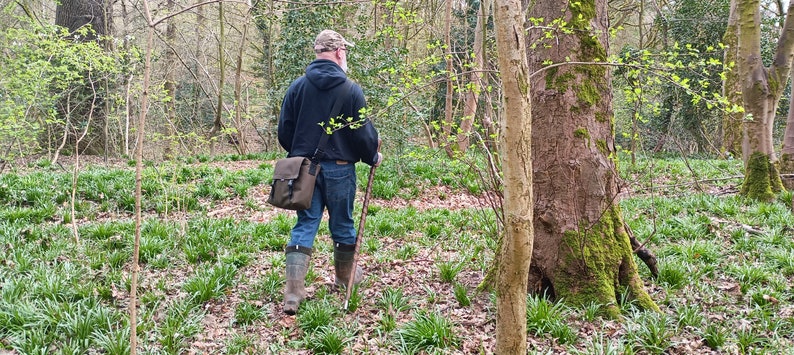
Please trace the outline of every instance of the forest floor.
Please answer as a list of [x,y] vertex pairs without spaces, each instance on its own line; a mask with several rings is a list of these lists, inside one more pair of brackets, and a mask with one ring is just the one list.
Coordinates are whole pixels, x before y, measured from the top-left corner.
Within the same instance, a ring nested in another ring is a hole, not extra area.
[[[399,340],[386,332],[377,330],[383,326],[383,312],[377,305],[385,290],[401,289],[411,303],[411,308],[441,314],[454,324],[454,331],[460,342],[457,350],[438,348],[429,352],[477,354],[491,354],[495,345],[495,305],[492,293],[476,291],[485,276],[486,268],[467,267],[456,277],[455,282],[466,286],[471,304],[464,306],[456,299],[452,283],[440,281],[438,263],[442,260],[460,260],[460,256],[466,255],[465,245],[443,240],[428,247],[418,247],[416,253],[408,259],[383,260],[370,253],[362,253],[361,264],[368,275],[363,287],[361,304],[355,312],[338,314],[342,319],[333,323],[350,325],[353,336],[345,353],[367,353],[374,354],[404,352],[394,345]],[[793,353],[794,349],[780,349],[768,339],[783,335],[783,344],[794,345],[794,334],[759,334],[743,340],[740,334],[716,350],[709,347],[704,337],[711,336],[704,329],[711,325],[725,324],[730,314],[747,314],[746,301],[749,295],[743,293],[740,281],[725,275],[714,277],[715,290],[738,302],[733,310],[724,307],[734,307],[700,296],[679,302],[671,301],[670,291],[648,276],[648,270],[643,270],[646,289],[668,317],[659,321],[677,323],[661,329],[659,344],[640,335],[626,334],[646,326],[640,322],[628,326],[625,322],[600,318],[585,321],[578,311],[566,312],[565,321],[576,333],[574,343],[561,344],[555,336],[543,331],[528,336],[530,353],[549,354],[640,353],[690,354],[757,353]],[[427,188],[416,198],[371,199],[370,205],[393,210],[413,208],[418,211],[443,210],[488,209],[484,197],[442,185]],[[269,310],[267,321],[249,327],[243,331],[259,339],[258,348],[275,352],[312,353],[308,350],[296,351],[295,344],[307,341],[295,317],[283,314],[280,303],[261,301]],[[193,353],[217,352],[227,346],[229,334],[242,331],[228,326],[234,323],[234,305],[244,301],[237,295],[246,294],[245,284],[238,284],[238,288],[231,291],[228,298],[208,305],[208,315],[203,323],[205,331],[197,336],[191,347]],[[319,235],[317,241],[324,247],[311,260],[318,277],[307,286],[309,302],[320,291],[330,290],[341,303],[345,293],[333,286],[333,264],[327,235]],[[247,213],[242,201],[231,201],[227,206],[218,206],[207,214],[221,217],[246,218],[255,222],[267,223],[276,215],[283,212],[267,207],[260,211]],[[378,255],[398,255],[405,245],[426,237],[419,233],[390,236],[375,236],[365,232],[364,238],[380,238]],[[245,278],[253,280],[265,274],[272,255],[264,255],[244,269]],[[680,321],[686,315],[687,307],[697,307],[704,322],[703,329]],[[739,191],[736,185],[706,186],[712,196],[730,196]],[[782,332],[790,330],[794,315],[794,306],[786,301],[777,314],[789,322]],[[468,260],[467,263],[490,266],[491,251],[483,251],[484,255],[468,255],[483,261]],[[222,163],[226,169],[244,169],[260,162]],[[409,312],[397,313],[396,325],[406,324],[416,315]],[[260,189],[252,197],[262,206],[266,206],[266,191]],[[751,318],[733,324],[749,332]],[[684,291],[695,285],[683,285]],[[688,302],[703,302],[699,306]],[[666,181],[656,181],[663,186]]]
[[[491,353],[495,343],[495,324],[494,307],[489,294],[474,291],[484,278],[483,272],[465,271],[458,274],[456,281],[467,286],[471,295],[471,305],[462,308],[453,296],[452,284],[440,282],[435,264],[440,260],[455,260],[454,252],[441,247],[419,248],[410,260],[377,261],[371,254],[362,253],[359,263],[365,271],[366,281],[361,290],[362,303],[356,312],[350,313],[341,312],[345,291],[334,286],[333,262],[329,236],[321,233],[315,241],[319,244],[310,262],[317,276],[313,282],[307,282],[307,302],[311,301],[320,288],[333,294],[338,299],[340,312],[333,324],[356,325],[351,331],[356,334],[346,353],[360,353],[381,354],[394,352],[394,338],[367,331],[379,328],[381,315],[376,304],[384,289],[401,289],[406,297],[415,301],[412,308],[445,314],[455,325],[455,333],[461,340],[460,353]],[[311,354],[310,350],[293,349],[294,343],[300,343],[305,335],[297,323],[297,317],[283,314],[281,301],[250,300],[251,289],[273,269],[271,265],[275,252],[262,252],[258,258],[239,271],[248,282],[242,282],[230,290],[224,299],[210,302],[206,305],[207,314],[202,321],[203,331],[195,336],[187,350],[188,354],[211,354],[224,352],[232,336],[246,334],[255,340],[254,348],[274,353]],[[421,196],[411,199],[397,197],[390,199],[371,198],[369,206],[397,210],[411,207],[420,212],[431,210],[453,210],[485,208],[480,197],[444,186],[436,186],[424,191]],[[266,203],[268,189],[253,189],[247,198],[256,202],[261,209],[251,210],[243,199],[236,198],[212,206],[206,210],[206,216],[219,219],[230,218],[258,223],[268,223],[281,214],[293,216],[294,212],[273,208]],[[234,326],[236,306],[246,302],[268,309],[266,320],[243,327]],[[423,237],[422,235],[370,236],[365,230],[363,238],[379,238],[381,255],[396,255],[406,241]],[[234,162],[214,162],[209,165],[232,171],[256,168],[263,161],[238,161]],[[155,272],[142,276],[142,279],[157,280],[165,277],[178,283],[188,278],[192,270],[186,267],[182,276],[170,268],[165,276]],[[529,339],[540,349],[552,346],[546,339]],[[408,322],[413,314],[406,312],[394,321],[398,324]],[[556,347],[555,353],[564,353],[563,347]],[[362,198],[364,192],[360,190],[356,198]],[[277,272],[284,274],[280,267]]]
[[[306,324],[311,321],[309,311],[329,314],[324,326],[341,329],[344,353],[412,353],[404,330],[422,315],[437,314],[452,325],[451,343],[421,348],[424,353],[491,354],[495,344],[495,295],[477,290],[492,264],[493,245],[475,220],[490,210],[483,197],[443,184],[423,187],[416,197],[372,198],[359,262],[366,272],[354,312],[341,311],[345,293],[334,285],[332,249],[326,228],[321,227],[310,266],[307,298],[297,316],[285,315],[281,303],[283,279],[273,284],[274,275],[283,277],[283,250],[263,248],[246,255],[234,275],[235,280],[221,295],[202,304],[197,316],[184,321],[199,325],[170,348],[186,354],[242,353],[303,354],[322,352],[318,344],[329,340]],[[552,307],[566,328],[574,332],[568,336],[530,325],[529,347],[532,354],[588,354],[657,353],[662,354],[791,353],[794,345],[794,297],[791,293],[792,274],[773,281],[774,276],[761,276],[757,287],[729,267],[700,264],[705,259],[698,254],[676,282],[652,280],[645,265],[640,266],[646,289],[663,310],[661,316],[640,316],[627,305],[620,305],[627,313],[627,320],[609,320],[594,315],[593,310]],[[178,250],[167,251],[170,264],[163,266],[142,265],[140,281],[142,323],[148,324],[139,335],[144,353],[166,352],[164,325],[175,304],[190,297],[184,287],[206,265],[187,262]],[[183,232],[196,218],[231,221],[251,225],[280,225],[281,234],[294,222],[294,212],[275,209],[266,203],[268,187],[264,183],[250,188],[244,197],[234,196],[220,200],[200,199],[200,212],[145,213],[144,219],[162,219],[182,225]],[[661,261],[678,262],[680,248],[698,248],[695,253],[717,255],[713,248],[732,248],[738,243],[737,224],[723,219],[706,218],[700,227],[711,229],[709,239],[680,240],[680,247],[657,241],[647,244],[652,251],[663,253]],[[269,161],[247,160],[194,163],[231,172],[254,170]],[[87,226],[133,219],[132,213],[97,213],[77,223]],[[132,170],[126,160],[106,161],[96,157],[83,157],[80,165]],[[130,302],[129,294],[120,284],[114,284],[110,302],[123,313]],[[729,197],[736,187],[730,184],[709,189],[711,196]],[[406,307],[390,310],[389,297],[399,293]],[[626,207],[627,219],[645,215],[641,206]],[[717,351],[708,346],[706,338],[710,336],[724,337]],[[71,170],[74,159],[63,156],[60,166],[65,173]],[[460,267],[449,281],[443,274],[456,266]],[[217,244],[218,253],[240,248]],[[779,323],[758,325],[770,316],[779,319]],[[104,266],[91,277],[102,278],[109,269]],[[773,235],[777,227],[756,223],[756,229],[771,229]],[[783,225],[779,232],[790,239],[792,231]],[[689,217],[678,215],[678,224],[687,225]],[[684,210],[689,201],[672,201]],[[62,258],[79,263],[79,254]],[[126,275],[131,268],[128,263],[121,268]],[[775,265],[764,265],[761,269],[774,270]],[[250,244],[262,242],[248,236]],[[761,298],[770,302],[754,301],[757,295]],[[647,236],[648,230],[634,232]],[[393,173],[385,168],[380,174]],[[214,255],[220,260],[228,255]]]

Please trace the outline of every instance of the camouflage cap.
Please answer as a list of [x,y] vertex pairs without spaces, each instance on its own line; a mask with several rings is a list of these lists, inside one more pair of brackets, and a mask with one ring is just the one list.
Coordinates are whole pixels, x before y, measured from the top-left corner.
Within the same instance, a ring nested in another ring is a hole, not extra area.
[[346,40],[338,33],[332,30],[324,30],[317,35],[314,44],[314,51],[317,53],[333,51],[339,48],[343,48],[348,46],[352,47],[354,44]]

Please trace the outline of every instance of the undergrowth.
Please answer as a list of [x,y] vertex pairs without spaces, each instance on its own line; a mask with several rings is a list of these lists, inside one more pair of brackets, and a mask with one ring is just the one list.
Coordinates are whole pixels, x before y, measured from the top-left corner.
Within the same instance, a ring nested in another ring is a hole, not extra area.
[[[146,353],[224,352],[229,353],[442,353],[487,352],[481,344],[494,341],[495,295],[477,289],[491,263],[496,242],[487,226],[495,220],[491,211],[479,206],[434,207],[417,204],[393,206],[391,201],[445,200],[447,193],[482,193],[476,172],[470,168],[482,162],[448,161],[439,151],[419,150],[391,159],[377,170],[370,207],[359,257],[367,276],[353,294],[354,311],[343,311],[344,293],[334,286],[328,228],[322,225],[307,279],[309,293],[296,318],[285,317],[281,311],[284,259],[283,249],[295,220],[294,213],[274,210],[263,202],[274,154],[215,158],[204,156],[184,158],[161,165],[149,164],[144,172],[144,219],[141,231],[138,335],[140,349]],[[659,257],[659,277],[654,280],[639,259],[640,273],[662,313],[640,312],[628,301],[617,306],[625,312],[622,322],[600,317],[607,306],[593,302],[578,309],[563,302],[529,294],[526,324],[534,351],[583,354],[680,353],[690,350],[732,353],[765,353],[794,348],[792,310],[794,299],[794,220],[789,192],[770,203],[749,202],[731,192],[739,181],[724,178],[739,175],[741,162],[691,159],[643,157],[636,166],[621,165],[630,193],[620,202],[625,220],[638,239]],[[29,171],[12,171],[0,175],[0,352],[39,353],[129,353],[129,330],[127,310],[134,231],[134,175],[130,167],[87,167],[78,177],[74,217],[71,212],[71,174],[48,165]],[[230,170],[217,162],[259,159],[254,168]],[[359,188],[365,188],[369,167],[357,165]],[[71,222],[78,225],[76,237]]]

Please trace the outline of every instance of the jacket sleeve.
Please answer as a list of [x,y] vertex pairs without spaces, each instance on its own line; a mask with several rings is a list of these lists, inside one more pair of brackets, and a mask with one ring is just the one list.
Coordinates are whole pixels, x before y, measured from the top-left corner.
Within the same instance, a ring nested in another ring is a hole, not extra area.
[[292,144],[296,126],[296,124],[291,97],[292,87],[290,87],[287,91],[283,100],[278,123],[277,131],[277,135],[279,143],[288,153],[292,151]]
[[374,165],[376,162],[379,143],[379,135],[370,116],[361,118],[360,110],[366,106],[366,101],[363,94],[363,91],[360,86],[355,85],[354,89],[354,119],[358,121],[363,119],[361,126],[353,130],[353,134],[355,138],[356,144],[359,148],[359,159],[363,162],[369,165]]

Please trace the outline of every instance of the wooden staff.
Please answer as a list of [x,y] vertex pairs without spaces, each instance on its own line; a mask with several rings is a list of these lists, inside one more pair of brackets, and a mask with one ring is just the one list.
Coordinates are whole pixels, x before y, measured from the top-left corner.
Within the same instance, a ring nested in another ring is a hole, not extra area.
[[372,165],[370,169],[368,180],[364,197],[363,203],[355,245],[353,262],[350,273],[346,291],[346,295],[343,309],[348,311],[348,305],[353,287],[357,266],[360,244],[362,239],[368,207],[369,201],[371,195],[372,187],[376,166]]

